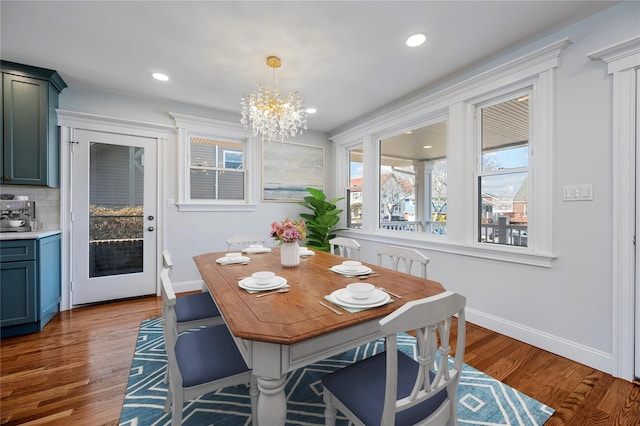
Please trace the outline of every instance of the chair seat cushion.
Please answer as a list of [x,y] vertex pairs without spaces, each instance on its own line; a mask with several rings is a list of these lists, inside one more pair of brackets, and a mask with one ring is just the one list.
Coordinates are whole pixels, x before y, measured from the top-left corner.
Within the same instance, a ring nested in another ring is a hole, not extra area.
[[220,325],[181,334],[178,338],[175,347],[177,364],[183,379],[183,387],[189,387],[231,376],[245,372],[249,370],[226,326]]
[[211,296],[208,292],[202,292],[200,293],[187,295],[176,298],[175,310],[177,321],[178,323],[182,323],[199,320],[212,317],[221,316]]
[[[322,381],[324,387],[346,406],[366,425],[380,425],[385,397],[386,367],[386,351],[339,370],[324,377]],[[404,411],[397,413],[395,425],[413,425],[429,416],[444,402],[447,396],[445,388],[424,402]],[[413,387],[419,366],[414,360],[398,350],[398,399],[409,395]]]

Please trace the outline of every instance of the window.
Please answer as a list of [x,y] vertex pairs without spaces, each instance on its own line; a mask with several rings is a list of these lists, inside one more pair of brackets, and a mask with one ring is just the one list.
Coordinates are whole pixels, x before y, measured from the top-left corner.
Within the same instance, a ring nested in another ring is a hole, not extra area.
[[244,200],[245,182],[243,162],[244,152],[243,154],[244,144],[240,142],[223,141],[199,137],[190,137],[190,198],[201,200]]
[[[361,191],[365,195],[361,227],[344,232],[349,236],[365,238],[384,244],[404,244],[412,247],[461,255],[551,268],[553,249],[554,176],[556,71],[560,56],[572,41],[563,39],[436,91],[414,96],[412,101],[375,116],[330,137],[336,146],[337,188],[342,193],[349,171],[349,149],[361,145],[364,176]],[[402,140],[410,138],[399,130],[413,130],[416,122],[423,122],[423,130],[435,131],[441,126],[442,155],[434,154],[438,145],[425,149],[428,143],[414,142],[409,152]]]
[[446,235],[447,189],[447,120],[441,119],[429,125],[380,140],[379,149],[380,166],[379,177],[379,229]]
[[347,203],[347,227],[357,229],[362,227],[363,205],[362,189],[363,187],[363,157],[362,146],[349,150],[349,184],[346,197]]
[[250,211],[256,208],[252,201],[253,197],[251,167],[249,166],[252,156],[251,146],[255,142],[241,125],[172,113],[178,129],[178,207],[180,211]]
[[480,142],[481,146],[478,175],[478,241],[482,243],[522,246],[528,246],[528,194],[529,158],[529,93],[523,93],[508,99],[495,102],[478,107]]

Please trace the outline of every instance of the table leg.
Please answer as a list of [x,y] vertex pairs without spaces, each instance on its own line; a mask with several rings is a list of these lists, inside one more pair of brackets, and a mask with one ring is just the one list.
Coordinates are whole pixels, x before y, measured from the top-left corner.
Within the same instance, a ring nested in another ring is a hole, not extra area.
[[285,375],[277,379],[258,376],[257,379],[259,393],[258,402],[258,418],[257,425],[272,426],[285,425],[286,415],[286,399],[284,390],[285,384]]

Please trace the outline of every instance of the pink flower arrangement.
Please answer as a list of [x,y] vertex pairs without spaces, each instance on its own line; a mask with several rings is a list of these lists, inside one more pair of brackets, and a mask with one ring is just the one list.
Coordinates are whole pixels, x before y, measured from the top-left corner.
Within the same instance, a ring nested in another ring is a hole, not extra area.
[[271,237],[283,243],[286,243],[305,240],[306,236],[306,221],[293,221],[288,218],[281,223],[279,222],[272,222],[270,236]]

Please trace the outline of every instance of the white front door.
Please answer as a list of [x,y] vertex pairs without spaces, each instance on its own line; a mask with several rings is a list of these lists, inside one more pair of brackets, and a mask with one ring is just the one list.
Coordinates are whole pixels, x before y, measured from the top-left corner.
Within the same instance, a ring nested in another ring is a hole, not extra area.
[[71,241],[71,267],[72,305],[77,305],[152,294],[156,294],[156,200],[157,196],[156,171],[156,139],[86,130],[75,130],[72,152],[71,203],[72,208]]

